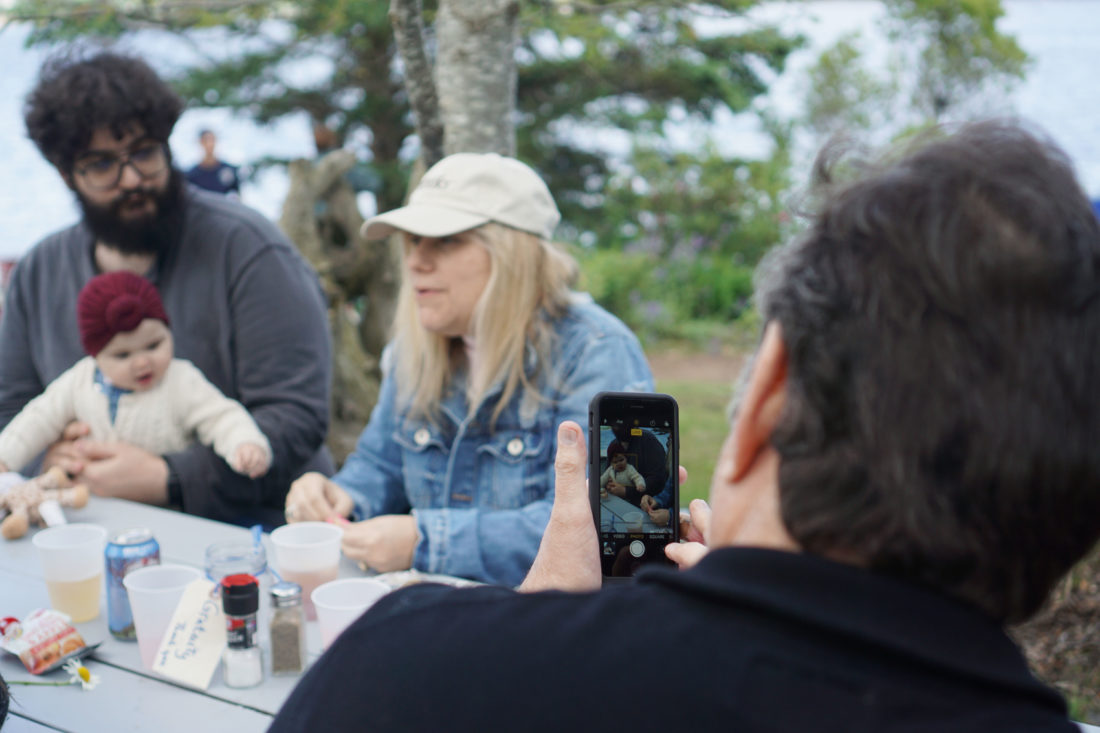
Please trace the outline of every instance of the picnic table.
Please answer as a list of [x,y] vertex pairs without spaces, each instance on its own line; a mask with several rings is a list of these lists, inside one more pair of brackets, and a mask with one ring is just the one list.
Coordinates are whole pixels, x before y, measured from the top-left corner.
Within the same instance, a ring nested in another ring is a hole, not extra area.
[[[85,664],[102,679],[96,689],[85,691],[78,685],[62,687],[13,685],[9,716],[3,727],[4,733],[59,730],[76,731],[175,731],[230,730],[240,733],[265,730],[300,677],[271,677],[267,638],[260,639],[264,652],[265,676],[261,685],[247,689],[229,688],[223,682],[220,664],[207,691],[192,689],[164,678],[142,667],[136,642],[115,640],[107,631],[105,588],[101,589],[100,614],[95,620],[75,625],[89,645],[102,642]],[[92,497],[84,509],[68,511],[68,521],[99,524],[109,533],[135,527],[149,527],[160,544],[161,561],[203,568],[205,548],[212,542],[224,540],[248,541],[251,533],[244,528],[119,499]],[[25,617],[31,610],[50,605],[32,537],[34,528],[22,539],[0,542],[0,616]],[[0,674],[7,680],[67,679],[60,669],[41,678],[30,675],[16,656],[0,651]],[[317,621],[306,622],[307,650],[311,662],[322,650]],[[341,557],[340,577],[355,577],[363,574],[349,559]],[[263,540],[270,561],[272,548],[266,535]],[[270,609],[267,598],[261,600],[261,614]]]
[[601,530],[607,532],[622,532],[627,533],[638,532],[638,529],[631,529],[627,516],[631,514],[641,514],[641,532],[648,534],[670,533],[670,529],[666,527],[660,527],[653,522],[644,510],[619,497],[612,494],[608,494],[600,498],[600,514]]
[[[102,679],[94,690],[84,691],[77,685],[58,687],[13,686],[11,707],[3,728],[4,733],[46,733],[50,731],[155,731],[159,733],[229,730],[239,733],[265,730],[300,678],[270,676],[270,655],[264,650],[265,678],[261,685],[247,689],[228,688],[222,681],[220,667],[207,690],[195,690],[158,676],[142,667],[136,643],[116,640],[107,631],[105,594],[101,593],[99,616],[92,621],[75,625],[89,644],[102,642],[86,665]],[[150,527],[160,544],[162,562],[184,564],[202,569],[206,545],[223,540],[247,540],[251,534],[244,528],[118,499],[92,497],[84,510],[69,510],[69,521],[103,525],[109,532],[136,527]],[[33,530],[23,539],[0,542],[0,616],[23,617],[33,609],[50,605],[35,549],[30,540]],[[36,680],[15,656],[0,651],[0,674],[7,680]],[[309,661],[316,660],[322,649],[316,621],[305,623]],[[637,508],[612,495],[607,502],[615,517]],[[340,577],[355,577],[363,574],[348,558],[341,558]],[[1080,725],[1085,733],[1100,733],[1099,727]],[[266,535],[263,540],[270,559],[272,548]],[[62,672],[53,672],[47,679],[64,679]],[[421,575],[426,580],[444,580],[443,576]]]

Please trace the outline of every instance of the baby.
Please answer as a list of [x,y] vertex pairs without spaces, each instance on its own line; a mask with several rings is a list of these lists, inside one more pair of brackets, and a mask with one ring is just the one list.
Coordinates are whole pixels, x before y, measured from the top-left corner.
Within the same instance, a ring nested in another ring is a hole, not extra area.
[[264,475],[271,463],[271,445],[242,404],[226,397],[189,361],[173,358],[174,348],[167,315],[155,287],[143,278],[128,272],[112,272],[93,277],[78,295],[77,314],[82,345],[88,355],[50,383],[42,394],[30,401],[0,434],[0,472],[21,469],[60,437],[66,425],[75,419],[88,423],[92,439],[126,442],[158,455],[184,450],[194,439],[212,447],[238,473],[254,478]]
[[619,441],[613,441],[607,448],[608,467],[601,476],[600,483],[601,488],[638,506],[641,496],[645,494],[646,488],[645,480],[641,475],[627,460],[625,449]]

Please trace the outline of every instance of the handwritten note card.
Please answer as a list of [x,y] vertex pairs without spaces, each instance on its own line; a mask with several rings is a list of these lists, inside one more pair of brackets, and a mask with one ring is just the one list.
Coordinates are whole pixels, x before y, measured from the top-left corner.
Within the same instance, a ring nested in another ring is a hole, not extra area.
[[206,689],[219,662],[226,644],[226,628],[220,597],[215,591],[216,584],[201,578],[190,584],[185,591],[168,626],[155,658],[153,670],[167,677],[199,689]]

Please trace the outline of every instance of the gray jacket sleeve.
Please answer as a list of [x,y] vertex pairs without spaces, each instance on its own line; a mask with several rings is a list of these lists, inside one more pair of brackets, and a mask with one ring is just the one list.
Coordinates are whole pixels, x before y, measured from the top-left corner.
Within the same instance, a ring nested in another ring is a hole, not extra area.
[[5,427],[30,399],[41,393],[45,386],[28,355],[33,353],[28,338],[28,320],[26,310],[27,297],[24,292],[22,275],[17,268],[4,302],[3,312],[0,316],[0,428]]
[[[243,403],[271,444],[273,462],[266,476],[253,480],[235,473],[211,448],[197,444],[183,452],[164,456],[180,481],[179,503],[189,513],[243,523],[281,518],[283,501],[291,481],[306,470],[325,470],[326,466],[312,465],[327,433],[331,374],[331,349],[325,307],[317,278],[290,247],[273,245],[255,250],[248,259],[230,268],[229,302],[236,394],[227,394]],[[268,516],[262,516],[255,510],[266,507]],[[327,472],[332,470],[329,458]]]

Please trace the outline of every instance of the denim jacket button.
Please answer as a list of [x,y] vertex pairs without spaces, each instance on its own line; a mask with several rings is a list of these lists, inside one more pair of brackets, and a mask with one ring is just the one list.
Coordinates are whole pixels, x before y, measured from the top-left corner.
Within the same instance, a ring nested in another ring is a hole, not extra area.
[[507,447],[508,453],[513,456],[518,456],[524,451],[524,442],[519,438],[514,438],[508,442]]
[[416,445],[421,446],[426,445],[430,439],[430,432],[425,428],[419,428],[414,434],[413,438]]

